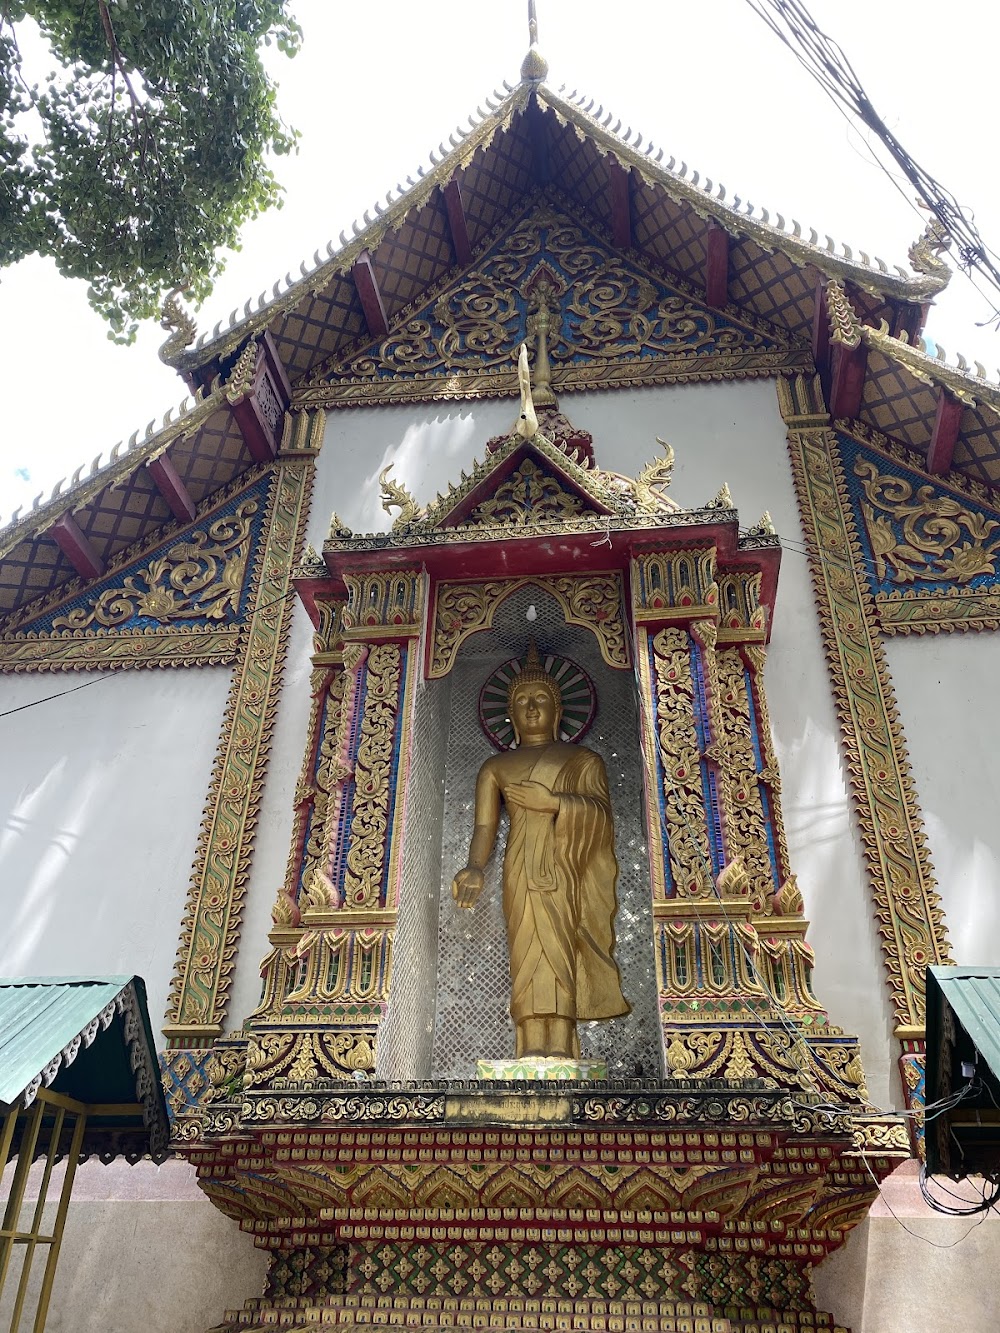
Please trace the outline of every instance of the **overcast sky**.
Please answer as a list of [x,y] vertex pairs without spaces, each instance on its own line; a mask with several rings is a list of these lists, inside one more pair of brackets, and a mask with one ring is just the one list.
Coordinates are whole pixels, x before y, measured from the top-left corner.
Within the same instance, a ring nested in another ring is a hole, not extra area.
[[[587,91],[644,136],[734,193],[854,247],[906,266],[906,248],[923,227],[904,182],[901,191],[873,162],[859,128],[853,129],[743,0],[710,0],[681,4],[666,0],[538,0],[541,48],[550,63],[549,86]],[[303,52],[292,63],[275,56],[281,114],[303,135],[299,155],[276,165],[287,192],[285,207],[251,224],[197,323],[203,330],[298,266],[409,174],[505,78],[514,84],[527,45],[526,0],[384,0],[366,7],[326,0],[293,0],[306,34]],[[184,398],[184,385],[156,356],[164,333],[154,324],[129,349],[114,346],[86,303],[84,284],[60,279],[51,264],[30,260],[4,273],[0,289],[0,365],[6,406],[0,437],[0,522],[66,475]],[[810,0],[813,17],[842,44],[879,112],[915,159],[973,209],[986,242],[1000,251],[1000,187],[996,165],[995,61],[1000,27],[999,7],[962,0],[945,7],[920,0]],[[981,360],[992,377],[1000,374],[1000,337],[989,324],[990,308],[959,273],[930,316],[927,332],[948,350]]]

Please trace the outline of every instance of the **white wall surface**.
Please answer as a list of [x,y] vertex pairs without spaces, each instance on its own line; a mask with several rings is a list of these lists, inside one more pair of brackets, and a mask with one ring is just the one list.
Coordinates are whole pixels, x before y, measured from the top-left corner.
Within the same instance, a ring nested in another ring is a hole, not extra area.
[[1000,965],[1000,708],[996,702],[1000,675],[1000,636],[994,633],[959,633],[886,639],[885,649],[907,742],[930,854],[943,903],[955,963]]
[[0,976],[138,973],[145,980],[154,1034],[162,1024],[195,847],[231,673],[222,667],[185,670],[147,670],[0,677],[0,829]]
[[[560,405],[572,422],[593,432],[598,465],[632,475],[660,452],[654,437],[670,440],[677,454],[673,495],[690,508],[710,500],[728,480],[745,526],[755,522],[766,507],[782,536],[795,544],[784,552],[766,680],[777,752],[784,780],[784,809],[791,854],[812,923],[810,938],[817,953],[816,988],[833,1021],[861,1036],[871,1094],[878,1104],[888,1106],[892,1097],[891,1019],[882,978],[882,967],[845,780],[832,701],[795,504],[785,438],[773,380],[566,395]],[[331,412],[318,466],[308,540],[321,547],[333,509],[355,531],[384,531],[392,521],[381,509],[376,477],[387,462],[395,462],[394,475],[424,504],[484,453],[485,440],[510,428],[517,412],[513,400],[431,406],[368,408]],[[230,1023],[235,1027],[256,1002],[271,905],[284,874],[291,824],[291,794],[301,761],[308,710],[310,628],[301,608],[297,610],[249,892]]]

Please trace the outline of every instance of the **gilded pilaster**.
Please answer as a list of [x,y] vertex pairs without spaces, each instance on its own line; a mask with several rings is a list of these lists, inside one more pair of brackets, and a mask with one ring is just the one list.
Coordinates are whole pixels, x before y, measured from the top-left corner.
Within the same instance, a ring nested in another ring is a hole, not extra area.
[[412,570],[345,576],[346,602],[317,604],[312,706],[303,767],[296,793],[296,816],[286,876],[275,906],[271,951],[263,962],[264,996],[248,1025],[247,1079],[258,1088],[275,1080],[345,1079],[374,1069],[379,1026],[387,1007],[399,889],[403,802],[409,757],[409,738],[425,604],[425,575]]
[[924,837],[898,714],[833,435],[817,381],[801,376],[779,382],[779,403],[786,425],[799,506],[807,543],[818,611],[839,720],[849,779],[856,808],[897,1029],[904,1041],[921,1036],[924,1022],[924,978],[926,966],[951,962],[943,916]]
[[689,1078],[763,1078],[850,1101],[864,1099],[864,1079],[856,1041],[830,1026],[811,989],[812,958],[801,896],[788,870],[777,775],[760,678],[766,629],[757,572],[726,572],[716,580],[714,551],[646,553],[632,561],[632,584],[649,819],[660,1015],[666,1064],[672,1074]]
[[243,901],[253,854],[255,829],[275,718],[292,611],[288,599],[291,575],[301,545],[313,477],[313,439],[311,435],[306,448],[278,461],[275,471],[260,577],[254,588],[252,609],[230,688],[190,885],[164,1032],[171,1047],[205,1047],[222,1034],[238,946]]

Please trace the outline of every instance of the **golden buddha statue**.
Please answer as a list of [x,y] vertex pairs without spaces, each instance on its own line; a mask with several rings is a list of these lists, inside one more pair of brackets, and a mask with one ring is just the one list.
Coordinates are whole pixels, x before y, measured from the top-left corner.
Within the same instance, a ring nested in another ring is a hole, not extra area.
[[630,1011],[613,956],[617,874],[612,813],[605,765],[600,756],[583,746],[558,740],[563,701],[557,682],[543,669],[533,644],[523,667],[508,687],[508,710],[518,746],[484,761],[476,780],[475,825],[466,866],[454,877],[452,893],[459,908],[472,908],[484,887],[484,868],[494,850],[502,801],[507,807],[510,825],[503,867],[503,910],[506,922],[512,988],[510,1010],[516,1028],[516,1057],[579,1057],[577,1021],[615,1018]]

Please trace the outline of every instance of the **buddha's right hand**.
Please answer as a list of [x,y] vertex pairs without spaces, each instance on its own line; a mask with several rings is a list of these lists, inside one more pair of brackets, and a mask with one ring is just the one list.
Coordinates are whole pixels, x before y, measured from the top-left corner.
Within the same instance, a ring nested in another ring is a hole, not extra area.
[[455,875],[452,886],[453,896],[459,908],[472,908],[484,888],[484,875],[482,870],[472,866],[466,866]]

